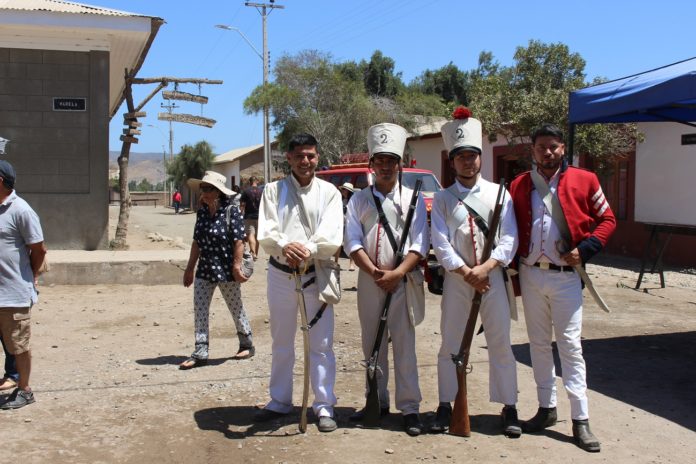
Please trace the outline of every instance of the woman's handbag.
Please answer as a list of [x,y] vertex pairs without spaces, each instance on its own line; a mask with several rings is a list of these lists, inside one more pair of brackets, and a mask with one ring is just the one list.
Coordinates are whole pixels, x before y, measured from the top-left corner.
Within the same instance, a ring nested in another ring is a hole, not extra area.
[[[242,255],[241,270],[242,274],[248,279],[252,276],[254,269],[254,261],[253,257],[250,252],[246,248],[246,243],[245,248]],[[226,209],[226,221],[227,229],[229,232],[230,224],[231,208],[235,205],[229,205]],[[232,244],[232,250],[234,250],[234,244]]]

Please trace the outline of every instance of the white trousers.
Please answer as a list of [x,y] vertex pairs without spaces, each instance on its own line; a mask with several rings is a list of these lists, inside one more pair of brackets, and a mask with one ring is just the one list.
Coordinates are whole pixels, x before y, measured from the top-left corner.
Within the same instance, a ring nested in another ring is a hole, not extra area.
[[582,296],[581,279],[577,273],[546,270],[522,264],[520,268],[520,283],[532,363],[539,405],[547,408],[556,407],[557,401],[555,369],[552,350],[552,330],[555,334],[561,365],[563,383],[570,401],[572,419],[581,420],[588,418],[588,402],[586,392],[586,372],[581,343],[582,319]]
[[[388,351],[388,336],[391,336],[394,362],[395,386],[395,406],[405,415],[419,412],[419,406],[422,399],[419,387],[415,341],[415,329],[411,323],[406,306],[405,295],[405,287],[403,282],[392,296],[387,319],[387,328],[384,332],[378,359],[378,385],[381,408],[389,408],[389,397],[388,382],[389,374]],[[387,294],[377,286],[371,276],[361,270],[358,277],[358,310],[361,327],[363,353],[366,360],[370,357],[373,349],[381,314]]]
[[[295,360],[295,340],[299,307],[294,277],[269,265],[267,281],[267,296],[270,314],[270,325],[272,340],[272,361],[269,391],[271,399],[265,408],[282,413],[292,412],[293,372]],[[335,356],[333,350],[334,315],[332,305],[328,305],[321,318],[309,332],[310,344],[309,364],[311,385],[314,395],[313,410],[318,417],[325,416],[333,417],[333,408],[336,403],[334,392],[336,369]],[[308,320],[310,322],[323,304],[318,298],[318,287],[313,283],[303,291]],[[314,273],[302,275],[302,283],[314,277]]]
[[[489,359],[489,401],[514,406],[517,402],[517,386],[516,363],[511,347],[510,334],[510,310],[501,270],[495,268],[489,277],[492,288],[483,296],[479,315],[483,324]],[[456,376],[456,368],[450,355],[458,353],[471,308],[471,304],[475,293],[474,288],[465,282],[462,276],[448,271],[445,276],[441,306],[441,326],[442,342],[438,355],[438,385],[440,402],[454,402],[458,388]]]

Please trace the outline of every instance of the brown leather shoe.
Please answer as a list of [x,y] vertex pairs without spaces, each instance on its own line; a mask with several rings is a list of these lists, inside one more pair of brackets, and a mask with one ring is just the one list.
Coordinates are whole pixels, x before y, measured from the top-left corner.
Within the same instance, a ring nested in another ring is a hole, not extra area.
[[591,431],[589,425],[589,419],[583,420],[572,420],[573,424],[573,428],[572,428],[574,440],[578,447],[589,452],[599,452],[601,449],[601,444]]
[[551,408],[547,408],[539,407],[535,416],[529,420],[522,423],[521,428],[524,433],[537,433],[556,424],[557,420],[557,412],[555,407]]

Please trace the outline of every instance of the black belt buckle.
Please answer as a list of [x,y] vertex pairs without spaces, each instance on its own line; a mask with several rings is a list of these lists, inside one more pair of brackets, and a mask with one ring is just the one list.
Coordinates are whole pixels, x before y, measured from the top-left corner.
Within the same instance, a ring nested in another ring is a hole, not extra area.
[[[291,274],[295,272],[296,272],[296,270],[290,267],[279,262],[275,259],[272,256],[269,260],[269,263],[274,267],[286,273]],[[316,266],[312,265],[307,268],[307,269],[306,273],[310,273],[315,271],[315,267]]]
[[563,272],[573,272],[574,270],[572,266],[559,266],[549,262],[537,262],[532,265],[543,270],[551,270]]

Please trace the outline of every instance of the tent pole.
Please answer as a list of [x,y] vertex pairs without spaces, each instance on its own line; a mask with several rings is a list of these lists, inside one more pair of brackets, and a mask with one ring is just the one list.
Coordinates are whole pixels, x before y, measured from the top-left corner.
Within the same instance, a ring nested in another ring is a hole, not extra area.
[[572,165],[573,163],[574,148],[575,128],[575,124],[571,123],[569,127],[568,144],[568,151],[567,155],[568,159],[568,165]]

